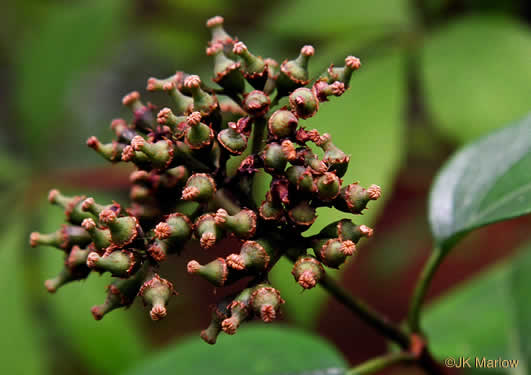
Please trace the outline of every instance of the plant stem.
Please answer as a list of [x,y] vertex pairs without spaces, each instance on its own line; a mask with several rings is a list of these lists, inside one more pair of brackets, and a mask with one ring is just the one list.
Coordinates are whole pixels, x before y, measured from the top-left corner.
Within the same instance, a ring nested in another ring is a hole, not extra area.
[[263,148],[264,135],[266,124],[266,118],[262,116],[257,118],[256,119],[254,124],[251,154],[258,154]]
[[403,352],[393,353],[379,357],[374,358],[363,363],[347,371],[345,375],[360,375],[371,374],[384,369],[392,365],[403,362],[411,362],[415,360],[414,356],[409,353]]
[[231,215],[235,215],[242,209],[236,204],[225,194],[224,190],[220,189],[215,194],[213,198],[213,201],[215,205],[219,208],[223,208]]
[[401,347],[407,350],[410,345],[410,339],[408,335],[389,321],[388,319],[377,312],[363,302],[357,299],[342,287],[333,279],[330,276],[326,275],[320,280],[320,285],[332,295],[340,302],[351,310],[351,312],[358,316],[368,324],[377,330],[383,335],[396,343]]
[[421,307],[434,275],[440,265],[444,259],[447,253],[438,247],[435,247],[423,270],[417,283],[410,305],[408,317],[408,324],[411,332],[416,333],[420,333],[420,313]]

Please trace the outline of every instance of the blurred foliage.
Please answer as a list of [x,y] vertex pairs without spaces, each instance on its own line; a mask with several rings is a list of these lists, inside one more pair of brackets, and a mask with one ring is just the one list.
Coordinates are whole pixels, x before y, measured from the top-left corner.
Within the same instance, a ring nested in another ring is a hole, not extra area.
[[[62,1],[26,0],[1,2],[0,9],[4,19],[0,30],[0,109],[6,115],[0,129],[0,209],[11,214],[1,217],[5,271],[1,281],[3,296],[17,308],[4,309],[0,315],[7,324],[4,332],[10,344],[1,346],[1,368],[10,373],[45,374],[55,368],[70,373],[81,362],[84,373],[114,373],[136,363],[148,349],[131,311],[112,313],[101,322],[93,322],[88,307],[104,299],[105,276],[84,285],[68,285],[52,297],[35,290],[38,283],[56,273],[61,253],[40,258],[27,250],[27,234],[44,220],[52,231],[60,221],[58,213],[40,205],[51,185],[45,175],[69,165],[90,164],[90,151],[81,143],[86,134],[108,130],[107,112],[120,114],[119,96],[144,84],[148,75],[171,75],[179,66],[197,73],[206,72],[204,50],[208,34],[204,27],[205,18],[218,13],[227,17],[227,29],[235,35],[249,35],[249,45],[261,55],[295,56],[302,43],[311,42],[318,48],[310,69],[316,76],[331,62],[340,65],[345,54],[357,54],[364,64],[344,98],[321,105],[320,114],[306,125],[330,132],[335,142],[353,156],[346,179],[382,185],[385,200],[393,196],[393,185],[406,159],[422,151],[411,145],[412,132],[430,130],[429,153],[440,154],[441,143],[449,142],[454,147],[524,116],[529,111],[531,44],[529,4],[525,1],[430,0],[426,1],[389,0],[385,2],[296,0],[272,3],[217,0],[92,0]],[[525,329],[512,303],[517,293],[525,293],[527,260],[520,258],[515,267],[503,265],[487,280],[462,296],[452,296],[425,320],[437,354],[462,353],[474,350],[459,341],[469,329],[480,354],[496,353],[496,343],[504,343],[502,329]],[[242,332],[210,349],[195,337],[162,354],[152,366],[162,369],[181,358],[183,362],[218,367],[220,363],[203,360],[204,353],[220,353],[227,347],[237,360],[251,359],[258,351],[245,351],[262,344],[278,358],[292,349],[306,348],[298,363],[277,360],[286,366],[308,364],[313,367],[286,367],[286,371],[347,366],[340,356],[321,341],[283,327],[242,328]],[[326,296],[320,289],[301,293],[289,274],[291,264],[280,263],[271,281],[284,292],[286,317],[300,325],[315,326]],[[500,178],[499,187],[490,191],[487,200],[500,195],[528,171],[529,157]],[[386,206],[383,199],[355,222],[372,225]],[[421,128],[413,129],[408,121],[413,103],[421,102]],[[317,226],[342,216],[322,208]],[[411,94],[410,76],[419,79],[421,99]],[[262,363],[264,372],[273,363]],[[137,371],[151,371],[148,364]],[[487,330],[493,339],[485,340]],[[418,55],[415,66],[409,63]]]
[[[232,337],[221,337],[214,346],[205,348],[205,344],[196,337],[187,338],[178,344],[157,354],[143,364],[125,374],[130,375],[140,375],[174,373],[183,373],[199,375],[211,375],[212,373],[238,375],[302,374],[310,372],[316,375],[335,374],[340,375],[347,366],[346,362],[342,357],[329,343],[318,337],[299,330],[280,325],[266,326],[250,324],[238,330],[238,334]],[[309,357],[308,353],[319,353]],[[208,358],[204,357],[208,351]]]

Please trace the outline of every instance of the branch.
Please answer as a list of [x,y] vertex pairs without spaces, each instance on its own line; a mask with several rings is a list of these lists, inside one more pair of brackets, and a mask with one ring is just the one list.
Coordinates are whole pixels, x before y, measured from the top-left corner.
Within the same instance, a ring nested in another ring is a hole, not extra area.
[[320,281],[321,286],[325,289],[341,303],[350,309],[352,313],[356,315],[365,322],[386,337],[397,344],[404,349],[409,349],[410,345],[410,339],[408,335],[389,321],[388,319],[377,312],[360,300],[353,296],[333,279],[330,276],[326,275]]

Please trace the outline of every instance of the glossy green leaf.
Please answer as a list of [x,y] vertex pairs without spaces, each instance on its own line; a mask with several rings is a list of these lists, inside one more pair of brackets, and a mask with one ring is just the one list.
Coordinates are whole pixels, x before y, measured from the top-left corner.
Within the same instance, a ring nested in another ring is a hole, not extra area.
[[23,258],[23,253],[26,242],[26,235],[21,212],[10,211],[13,216],[12,222],[4,226],[5,230],[0,234],[2,262],[2,271],[0,275],[0,287],[3,303],[0,312],[0,320],[2,324],[2,341],[0,342],[1,362],[0,368],[4,374],[47,374],[49,368],[42,345],[44,344],[42,328],[36,318],[36,314],[32,314],[32,307],[25,289],[25,276]]
[[[100,321],[93,320],[90,310],[93,305],[100,304],[105,300],[106,294],[105,288],[110,282],[110,277],[103,275],[91,274],[87,280],[68,284],[59,289],[55,294],[49,295],[42,286],[42,299],[49,302],[49,307],[63,335],[68,339],[68,343],[84,364],[88,368],[99,374],[115,374],[134,365],[139,360],[143,358],[146,348],[138,328],[134,323],[134,314],[139,305],[128,310],[120,309],[111,312]],[[34,250],[43,252],[41,259],[43,272],[43,278],[50,278],[59,273],[64,261],[63,254],[59,251],[53,248],[42,247]],[[56,230],[64,220],[64,215],[58,207],[54,206],[43,210],[46,220],[43,227],[38,230],[43,232]]]
[[294,0],[296,1],[278,3],[278,5],[270,11],[268,16],[264,18],[266,27],[274,32],[284,36],[301,37],[315,37],[320,39],[324,37],[344,33],[348,35],[354,40],[367,36],[372,36],[393,31],[404,29],[411,20],[411,12],[406,0],[389,0],[384,3],[367,0],[355,1],[331,0],[324,3],[318,0]]
[[[354,75],[350,89],[340,98],[332,98],[330,102],[322,103],[316,116],[299,123],[310,129],[315,128],[322,132],[330,133],[335,144],[351,156],[349,167],[346,175],[342,178],[345,184],[358,181],[363,185],[377,184],[382,187],[383,194],[381,200],[369,203],[369,208],[363,216],[355,216],[332,209],[322,208],[318,210],[318,217],[308,234],[314,234],[330,222],[344,218],[351,218],[357,223],[370,225],[384,205],[391,192],[394,175],[401,162],[403,153],[403,130],[404,86],[401,74],[402,66],[402,55],[394,54],[381,59],[368,59],[364,65],[362,70]],[[318,317],[322,303],[328,296],[324,290],[317,288],[301,293],[301,287],[295,283],[290,273],[293,264],[286,260],[281,260],[270,274],[272,282],[282,291],[283,297],[289,302],[283,307],[291,318],[306,326],[312,325]],[[326,269],[332,275],[340,275],[336,270]]]
[[519,360],[518,369],[510,373],[519,374],[527,374],[531,369],[531,328],[529,321],[531,310],[531,300],[527,294],[531,283],[531,245],[527,245],[514,259],[498,265],[443,298],[427,309],[423,318],[426,333],[430,340],[430,347],[438,359],[464,357],[493,359]]
[[148,359],[144,364],[126,373],[128,375],[175,374],[211,375],[216,374],[247,375],[265,375],[278,374],[293,375],[307,373],[318,375],[331,374],[342,375],[347,364],[340,354],[328,343],[322,339],[305,332],[281,325],[271,325],[267,326],[255,324],[240,327],[237,334],[231,337],[222,334],[214,346],[209,346],[200,339],[198,334],[186,339]]
[[446,164],[436,179],[430,195],[429,213],[430,223],[436,242],[443,251],[447,251],[466,233],[476,228],[495,222],[520,216],[531,212],[531,115],[516,124],[495,132],[465,147],[454,155]]
[[435,118],[434,122],[449,136],[458,141],[470,140],[518,119],[525,115],[530,109],[531,87],[531,32],[527,26],[511,19],[480,16],[462,18],[439,30],[426,39],[422,63],[422,73],[428,107]]

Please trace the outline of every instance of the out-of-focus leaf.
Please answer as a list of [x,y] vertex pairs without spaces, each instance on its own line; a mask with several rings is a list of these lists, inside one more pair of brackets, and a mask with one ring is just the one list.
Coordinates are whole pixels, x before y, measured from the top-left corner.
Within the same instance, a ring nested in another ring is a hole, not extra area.
[[[378,184],[382,187],[383,196],[379,201],[369,203],[369,208],[363,216],[355,216],[332,209],[318,209],[318,217],[309,234],[315,233],[330,222],[344,218],[351,218],[357,223],[370,225],[384,204],[385,198],[390,194],[393,177],[402,159],[403,134],[402,111],[404,107],[403,80],[401,74],[402,57],[396,54],[384,58],[367,61],[361,70],[354,75],[350,89],[342,96],[321,105],[315,117],[298,123],[310,129],[315,128],[322,132],[330,133],[335,144],[351,156],[348,171],[343,179],[345,185],[359,180],[362,185]],[[281,260],[271,274],[271,280],[282,292],[283,296],[288,302],[284,307],[290,317],[305,325],[311,325],[319,313],[320,304],[326,299],[326,293],[319,288],[301,293],[301,287],[295,283],[290,273],[292,266],[287,260]],[[330,274],[337,275],[337,271],[326,269]]]
[[469,140],[524,116],[530,110],[531,86],[531,33],[527,27],[509,19],[486,17],[467,17],[441,29],[426,40],[422,63],[422,73],[426,90],[427,103],[436,120],[446,134],[459,141]]
[[43,348],[42,332],[35,318],[31,313],[27,294],[24,288],[23,255],[22,250],[26,243],[26,239],[24,231],[23,218],[10,211],[14,218],[0,235],[2,260],[2,271],[0,275],[0,291],[4,302],[0,311],[0,320],[2,324],[2,340],[0,344],[2,374],[48,374],[48,365]]
[[528,291],[531,280],[531,245],[527,245],[517,256],[504,264],[500,264],[440,300],[426,310],[424,318],[424,326],[430,341],[430,348],[438,358],[452,357],[457,358],[462,357],[481,358],[492,359],[519,360],[518,369],[511,373],[529,373],[531,356],[531,327],[529,323],[529,317],[531,313],[531,301],[528,295]]
[[311,37],[319,39],[328,36],[335,36],[342,33],[347,33],[354,40],[364,39],[367,35],[372,37],[407,28],[411,18],[411,13],[407,0],[390,0],[383,2],[366,0],[356,1],[330,0],[325,3],[318,0],[296,0],[289,2],[281,2],[264,17],[265,27],[282,36],[301,37]]
[[79,77],[79,74],[92,65],[104,61],[114,42],[119,38],[121,29],[127,17],[126,2],[121,0],[116,1],[97,0],[88,2],[76,2],[65,4],[58,4],[47,13],[48,15],[42,22],[32,26],[33,32],[28,34],[27,39],[18,51],[18,75],[16,99],[22,120],[16,127],[22,128],[21,133],[28,148],[36,156],[48,149],[52,141],[57,142],[61,130],[66,126],[76,126],[71,123],[65,123],[65,96],[68,92],[68,85]]
[[293,375],[307,373],[319,375],[326,374],[342,375],[347,364],[340,354],[328,343],[322,339],[305,332],[284,326],[267,326],[252,325],[241,327],[236,335],[232,337],[219,336],[217,344],[209,348],[197,335],[184,340],[149,359],[144,364],[126,373],[128,375],[167,374],[186,374],[203,375],[220,374],[243,375],[265,375],[278,374]]
[[476,228],[495,222],[520,216],[531,212],[531,115],[517,124],[495,132],[465,147],[454,155],[442,170],[436,179],[430,195],[429,211],[430,223],[436,242],[442,251],[447,251],[466,233]]
[[[42,296],[48,300],[54,317],[58,322],[57,326],[62,329],[61,334],[68,338],[68,343],[87,367],[100,374],[116,374],[132,366],[145,355],[145,345],[133,320],[134,311],[119,309],[111,312],[100,321],[95,321],[92,316],[90,310],[93,305],[100,304],[105,300],[106,294],[105,288],[110,282],[110,277],[103,275],[91,274],[87,280],[68,284],[59,289],[54,295]],[[35,251],[42,251],[42,266],[45,278],[53,277],[60,272],[64,259],[62,253],[56,249],[44,247]],[[43,232],[56,230],[64,220],[64,215],[59,208],[54,206],[43,210],[44,218],[43,227],[38,230]],[[48,293],[42,287],[42,294]]]

